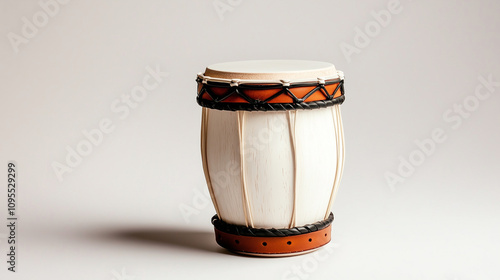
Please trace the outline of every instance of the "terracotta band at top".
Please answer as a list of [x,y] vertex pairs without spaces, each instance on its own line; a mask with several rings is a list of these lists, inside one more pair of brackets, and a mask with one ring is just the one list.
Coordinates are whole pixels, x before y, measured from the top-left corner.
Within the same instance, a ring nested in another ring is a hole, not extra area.
[[275,110],[312,109],[328,107],[344,102],[344,79],[337,79],[315,82],[308,82],[293,84],[288,84],[284,82],[280,84],[236,84],[206,81],[200,78],[197,78],[198,86],[197,103],[202,106],[213,109],[237,111],[236,110],[262,111]]

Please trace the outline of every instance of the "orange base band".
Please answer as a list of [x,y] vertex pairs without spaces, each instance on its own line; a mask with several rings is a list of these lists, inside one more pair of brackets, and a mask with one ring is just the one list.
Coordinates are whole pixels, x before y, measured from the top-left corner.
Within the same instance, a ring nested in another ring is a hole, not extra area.
[[325,245],[331,241],[331,224],[323,229],[316,231],[297,235],[278,237],[245,236],[227,233],[216,229],[215,228],[216,240],[219,245],[231,251],[244,253],[277,255],[282,254],[290,254],[304,252],[318,248]]

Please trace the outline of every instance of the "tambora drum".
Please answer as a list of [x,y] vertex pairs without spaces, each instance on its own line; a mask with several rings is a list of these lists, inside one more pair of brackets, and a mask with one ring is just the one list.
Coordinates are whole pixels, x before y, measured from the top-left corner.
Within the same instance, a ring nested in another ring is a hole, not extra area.
[[312,251],[328,243],[331,239],[332,205],[342,176],[344,160],[344,140],[340,105],[344,100],[344,77],[342,71],[337,71],[333,64],[313,61],[273,60],[267,61],[248,61],[221,63],[208,66],[203,74],[198,74],[197,103],[202,106],[201,147],[203,167],[209,191],[217,214],[212,219],[217,243],[226,249],[239,253],[262,256],[288,256]]

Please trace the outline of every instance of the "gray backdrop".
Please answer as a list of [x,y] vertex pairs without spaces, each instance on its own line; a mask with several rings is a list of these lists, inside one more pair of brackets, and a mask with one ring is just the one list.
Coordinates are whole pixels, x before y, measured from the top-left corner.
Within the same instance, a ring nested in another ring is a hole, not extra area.
[[[0,181],[2,185],[0,211],[1,279],[14,279],[185,279],[438,279],[498,279],[500,256],[499,121],[500,89],[500,22],[498,1],[432,1],[428,0],[326,1],[274,1],[224,0],[192,1],[26,1],[4,0],[0,1],[0,95]],[[199,146],[200,108],[195,101],[195,75],[211,63],[252,59],[305,59],[331,62],[346,73],[346,101],[342,106],[347,148],[345,172],[334,208],[333,243],[316,253],[297,257],[273,259],[248,258],[229,254],[215,244],[209,219],[215,212],[208,198],[202,170]],[[7,165],[10,160],[17,164],[16,245],[16,273],[8,271]],[[151,87],[145,89],[142,82],[149,79]]]

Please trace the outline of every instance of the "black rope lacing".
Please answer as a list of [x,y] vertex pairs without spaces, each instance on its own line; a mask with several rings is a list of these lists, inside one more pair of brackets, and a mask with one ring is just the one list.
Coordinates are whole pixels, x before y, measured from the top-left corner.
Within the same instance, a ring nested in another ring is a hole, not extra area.
[[235,225],[229,224],[223,221],[215,214],[212,218],[212,223],[216,229],[226,233],[237,235],[247,236],[268,237],[281,237],[297,235],[314,232],[323,229],[327,227],[333,222],[334,218],[333,213],[330,213],[329,217],[325,220],[317,222],[312,224],[308,224],[303,226],[286,229],[277,229],[273,228],[269,229],[259,228],[251,228],[244,226]]
[[[240,110],[253,111],[279,111],[299,109],[314,109],[323,108],[343,103],[345,99],[344,94],[344,80],[332,81],[328,81],[318,84],[318,82],[290,84],[267,84],[262,85],[256,84],[241,84],[236,86],[226,83],[207,81],[204,83],[200,77],[196,81],[202,85],[197,95],[197,103],[201,106],[212,109],[234,111]],[[281,89],[276,93],[264,100],[253,99],[243,92],[246,90],[267,90],[269,89]],[[290,89],[301,87],[308,87],[311,86],[316,86],[302,98],[296,97]],[[293,99],[293,103],[268,103],[281,95],[286,95]],[[306,102],[309,97],[319,90],[325,96],[325,100]],[[225,102],[223,101],[234,95],[239,96],[249,103],[235,103]],[[229,92],[219,96],[212,91],[212,88],[230,88]],[[338,84],[331,94],[325,87],[325,85]],[[202,96],[206,93],[212,100],[203,99]],[[339,90],[341,94],[339,97],[334,97]]]

